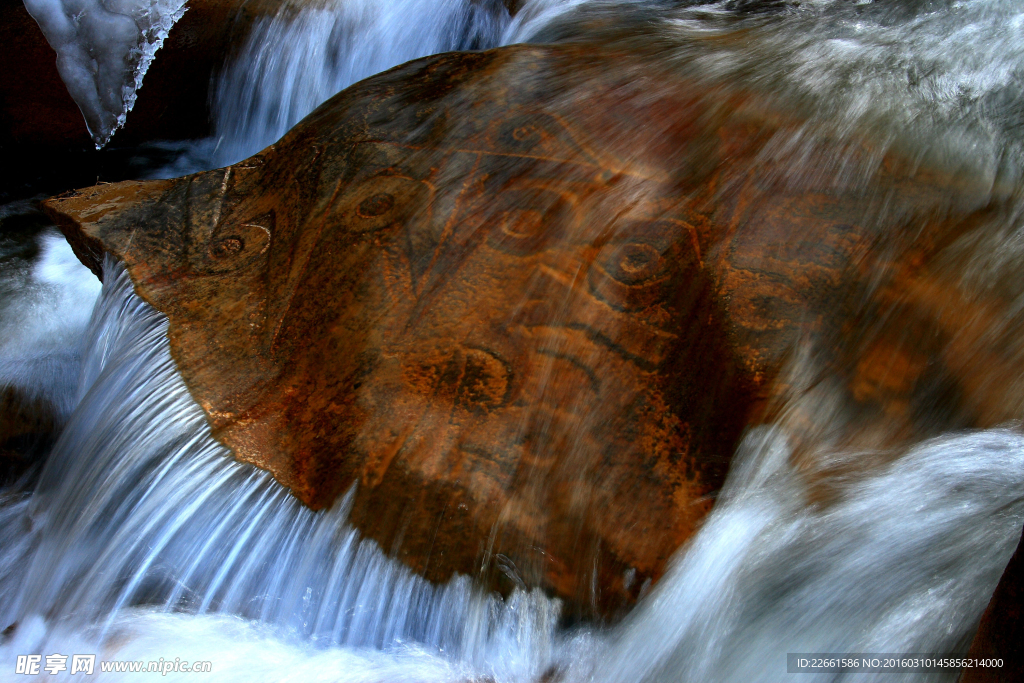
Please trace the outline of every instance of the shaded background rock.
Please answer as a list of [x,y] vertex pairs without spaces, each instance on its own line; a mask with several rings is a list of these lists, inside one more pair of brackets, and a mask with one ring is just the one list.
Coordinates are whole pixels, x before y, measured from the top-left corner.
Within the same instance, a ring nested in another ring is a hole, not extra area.
[[0,7],[0,37],[5,47],[0,57],[0,108],[2,112],[3,128],[0,140],[5,149],[24,149],[34,145],[49,147],[84,146],[88,144],[88,135],[81,115],[57,73],[54,53],[20,0],[5,0]]
[[[247,111],[221,112],[219,124],[214,121],[217,106],[231,108],[235,97],[246,97],[246,93],[232,91],[221,95],[227,102],[217,102],[217,89],[245,76],[246,70],[262,68],[247,51],[251,38],[258,41],[263,33],[279,31],[308,11],[325,10],[324,15],[335,15],[337,34],[323,35],[321,45],[329,44],[345,53],[345,22],[359,24],[359,10],[348,15],[322,3],[280,0],[191,0],[183,17],[176,23],[149,68],[126,124],[99,153],[88,136],[82,116],[58,75],[53,51],[19,0],[5,0],[0,9],[0,39],[11,48],[0,55],[0,121],[0,149],[15,162],[0,170],[0,200],[23,197],[42,190],[51,194],[92,183],[145,176],[178,160],[187,144],[172,144],[168,141],[198,141],[216,132],[230,139],[218,158],[205,158],[215,146],[212,141],[197,158],[184,163],[189,170],[225,165],[258,149],[243,139],[233,143],[247,150],[241,155],[226,151],[234,137],[258,138],[267,131],[222,130],[253,114]],[[515,10],[499,0],[471,5],[478,16]],[[310,69],[332,69],[331,65],[317,65],[317,56],[308,56]],[[260,90],[260,83],[239,83],[240,88]],[[284,133],[283,129],[262,142],[259,147]],[[242,62],[234,71],[227,67],[240,58]],[[455,48],[437,45],[432,52]],[[455,33],[466,28],[450,27]],[[325,99],[334,89],[321,94]]]
[[960,683],[1013,683],[1024,679],[1024,555],[1021,543],[1018,547],[1005,572],[982,619],[978,632],[970,648],[969,656],[973,658],[1000,659],[1004,662],[1002,667],[974,667],[963,670]]
[[0,388],[0,483],[8,485],[13,483],[41,461],[42,457],[50,449],[62,423],[55,408],[42,398],[29,399],[15,387]]
[[[231,57],[256,20],[289,8],[287,0],[188,0],[186,13],[174,26],[146,74],[138,99],[124,127],[115,134],[117,147],[131,146],[152,140],[177,140],[202,138],[210,133],[209,91],[212,79]],[[20,0],[3,0],[0,10],[0,40],[6,46],[0,58],[0,111],[5,124],[0,132],[0,144],[11,150],[34,150],[92,149],[84,121],[57,72],[54,53]],[[511,14],[517,10],[514,0],[504,0]],[[291,3],[297,10],[303,3]]]
[[[190,0],[184,15],[174,26],[147,73],[136,104],[124,128],[116,134],[117,145],[125,146],[156,139],[186,139],[203,137],[209,133],[208,94],[211,78],[231,54],[233,42],[237,43],[256,18],[275,13],[282,3],[269,0],[258,2],[236,2],[217,0]],[[0,38],[6,47],[0,60],[0,104],[6,124],[2,133],[3,144],[19,149],[50,150],[92,148],[82,116],[57,73],[54,54],[34,21],[19,0],[4,0],[0,17]]]

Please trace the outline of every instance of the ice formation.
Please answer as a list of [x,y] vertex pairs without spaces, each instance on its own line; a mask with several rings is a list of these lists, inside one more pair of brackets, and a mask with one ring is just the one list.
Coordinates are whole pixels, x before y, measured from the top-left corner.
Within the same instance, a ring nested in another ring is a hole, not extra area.
[[78,105],[97,148],[103,147],[124,122],[136,99],[136,93],[151,62],[174,24],[185,12],[185,0],[24,0],[28,12],[36,20],[47,40],[56,52],[58,70],[72,97]]

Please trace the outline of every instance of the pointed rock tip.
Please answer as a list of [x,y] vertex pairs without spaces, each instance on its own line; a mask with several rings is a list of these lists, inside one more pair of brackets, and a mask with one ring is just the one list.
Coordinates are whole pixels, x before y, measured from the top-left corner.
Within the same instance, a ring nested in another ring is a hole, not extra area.
[[155,203],[174,184],[175,180],[152,180],[148,181],[126,181],[114,183],[103,183],[82,189],[70,191],[45,200],[41,205],[44,211],[56,224],[65,236],[79,260],[102,279],[102,263],[105,250],[103,243],[103,224],[113,223],[128,209],[135,208],[144,203]]

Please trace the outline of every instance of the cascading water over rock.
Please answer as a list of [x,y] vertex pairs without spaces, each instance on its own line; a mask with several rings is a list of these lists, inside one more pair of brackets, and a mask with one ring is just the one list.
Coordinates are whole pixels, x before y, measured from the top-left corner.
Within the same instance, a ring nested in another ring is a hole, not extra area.
[[0,478],[11,480],[32,475],[75,406],[75,393],[80,369],[82,338],[100,287],[94,276],[83,270],[64,237],[51,228],[34,235],[32,229],[48,223],[39,211],[27,202],[16,202],[0,207],[0,225],[29,224],[27,233],[0,236],[0,261],[5,265],[0,272]]
[[[458,681],[486,675],[500,682],[533,682],[547,670],[563,681],[778,681],[790,652],[953,651],[963,648],[1018,538],[1024,516],[1024,437],[1000,430],[945,437],[922,445],[878,474],[840,485],[840,502],[821,508],[807,507],[807,485],[791,467],[785,434],[768,429],[748,435],[715,511],[666,576],[623,625],[609,632],[557,629],[559,605],[537,594],[517,593],[505,600],[482,594],[465,576],[436,587],[411,574],[345,525],[345,502],[318,514],[306,510],[258,469],[232,461],[214,441],[168,357],[164,319],[134,295],[123,269],[108,260],[104,292],[91,325],[77,408],[30,498],[10,492],[4,498],[0,587],[4,624],[15,625],[0,649],[4,662],[23,652],[96,652],[102,659],[147,661],[168,656],[216,662],[215,676],[230,681],[283,672],[334,681]],[[953,671],[912,680],[955,681]]]
[[464,576],[437,588],[394,562],[345,524],[346,500],[329,511],[310,512],[260,470],[236,462],[211,439],[204,420],[175,371],[166,347],[166,320],[134,295],[124,270],[110,260],[104,293],[89,331],[78,406],[49,459],[32,498],[20,501],[12,492],[3,511],[5,541],[0,596],[4,624],[30,624],[45,616],[66,628],[84,628],[100,639],[109,635],[124,608],[140,605],[198,614],[232,613],[289,631],[322,646],[393,648],[406,641],[446,653],[508,680],[532,680],[548,662],[559,606],[538,594],[517,594],[506,604],[481,592]]
[[[350,525],[355,488],[316,513],[302,506],[266,473],[236,460],[212,438],[209,423],[189,393],[169,352],[166,320],[135,294],[121,264],[103,262],[104,290],[85,339],[51,377],[0,362],[4,377],[61,399],[68,422],[31,491],[10,487],[0,501],[0,667],[25,654],[95,652],[101,660],[210,659],[218,680],[465,681],[594,683],[781,680],[788,652],[963,652],[1020,534],[1024,511],[1024,441],[1015,420],[1022,414],[1021,291],[1021,66],[1024,62],[1024,26],[1018,5],[997,1],[923,7],[762,3],[750,15],[724,4],[556,2],[526,1],[512,18],[496,3],[330,3],[288,10],[258,26],[216,85],[217,137],[190,150],[166,176],[236,161],[272,142],[333,92],[375,72],[426,53],[530,40],[600,44],[622,56],[644,51],[659,66],[634,80],[646,96],[661,70],[693,76],[703,93],[769,93],[803,123],[771,136],[752,158],[750,187],[812,188],[811,214],[841,192],[863,191],[873,202],[864,222],[924,234],[958,211],[975,221],[936,257],[925,277],[884,291],[904,306],[865,305],[891,270],[865,277],[849,327],[862,334],[847,346],[857,372],[842,376],[805,337],[788,347],[780,375],[789,386],[769,425],[745,430],[714,507],[656,584],[637,588],[641,599],[621,624],[565,620],[565,605],[535,589],[490,595],[474,575],[432,585]],[[942,169],[941,193],[927,194],[920,184],[873,196],[866,178],[888,166],[893,149],[913,167]],[[899,400],[913,392],[898,385],[905,383],[935,402],[885,401],[877,419],[849,407],[889,390]],[[896,423],[926,434],[892,448],[871,447],[873,437]],[[788,258],[781,238],[747,254],[762,273]],[[725,136],[692,151],[694,159],[737,158],[736,138]],[[889,674],[800,674],[805,681],[901,680]],[[84,291],[61,334],[80,328],[93,282]],[[766,298],[751,297],[746,311],[772,331]],[[4,336],[4,350],[58,348],[43,342]],[[959,672],[904,675],[907,681],[954,681]],[[52,236],[44,239],[48,254],[68,257]],[[828,293],[841,286],[824,277],[811,289]],[[133,674],[100,673],[99,680],[133,680]],[[929,316],[951,322],[944,328],[919,322]],[[839,250],[812,239],[818,254]],[[210,196],[230,185],[224,172]],[[702,124],[723,111],[710,106]],[[639,130],[626,147],[639,150]]]
[[251,32],[236,61],[221,75],[214,95],[215,131],[219,145],[213,167],[236,162],[275,141],[322,102],[353,83],[407,61],[430,54],[459,50],[484,49],[497,45],[503,27],[510,19],[501,1],[469,2],[462,0],[397,0],[385,4],[375,0],[334,0],[323,5],[300,8],[283,8],[277,17],[260,22]]

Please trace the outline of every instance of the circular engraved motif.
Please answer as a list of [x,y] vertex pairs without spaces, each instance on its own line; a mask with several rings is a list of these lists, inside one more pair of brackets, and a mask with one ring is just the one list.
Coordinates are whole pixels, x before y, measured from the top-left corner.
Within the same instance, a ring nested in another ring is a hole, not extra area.
[[220,259],[226,258],[240,252],[244,249],[244,242],[240,236],[230,236],[220,240],[210,247],[210,254],[213,258]]
[[615,240],[602,246],[588,272],[588,280],[591,293],[618,310],[627,311],[641,310],[664,300],[673,294],[673,280],[689,273],[691,277],[700,262],[690,242],[689,233],[683,224],[670,221],[638,220],[625,223],[619,228]]
[[503,124],[497,140],[498,145],[503,151],[523,153],[528,152],[534,147],[543,141],[545,136],[542,128],[537,125],[536,117],[527,115],[518,117]]
[[519,126],[513,130],[512,137],[519,142],[525,140],[531,136],[535,135],[535,128],[532,126]]
[[511,369],[496,353],[483,349],[465,348],[462,354],[463,367],[456,391],[456,403],[461,407],[478,412],[485,412],[499,407],[505,403],[511,382]]
[[575,217],[571,202],[556,191],[538,187],[521,187],[507,189],[491,199],[487,209],[490,214],[489,218],[496,229],[489,236],[491,244],[503,251],[523,255],[539,252],[560,241]]
[[395,201],[393,195],[386,193],[377,193],[362,201],[357,208],[357,213],[360,217],[367,218],[372,218],[381,216],[390,211],[394,207]]
[[623,246],[616,255],[617,261],[614,268],[610,270],[610,274],[618,280],[627,284],[634,284],[648,280],[659,274],[661,270],[661,254],[649,244],[630,243]]

